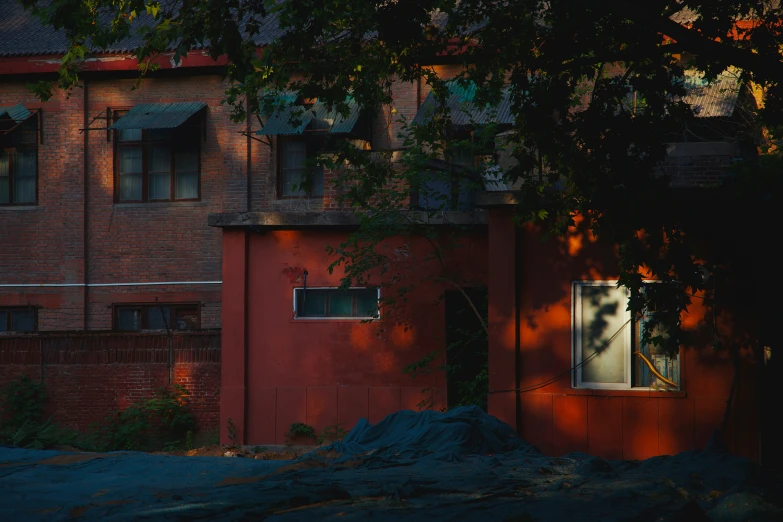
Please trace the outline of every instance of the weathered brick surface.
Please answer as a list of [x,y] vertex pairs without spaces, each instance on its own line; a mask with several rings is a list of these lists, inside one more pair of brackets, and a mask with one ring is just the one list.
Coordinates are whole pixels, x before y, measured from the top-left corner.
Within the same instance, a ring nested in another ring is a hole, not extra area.
[[[0,338],[0,388],[21,375],[27,375],[35,381],[44,383],[48,397],[47,412],[57,424],[84,431],[93,423],[103,421],[107,413],[121,409],[136,401],[154,396],[159,389],[168,385],[169,380],[167,337],[159,335],[124,335],[66,336],[52,337],[46,336],[8,337]],[[193,334],[186,336],[175,336],[174,365],[173,370],[174,382],[183,386],[189,393],[190,408],[196,416],[202,431],[216,430],[219,422],[220,359],[220,336],[216,334]]]

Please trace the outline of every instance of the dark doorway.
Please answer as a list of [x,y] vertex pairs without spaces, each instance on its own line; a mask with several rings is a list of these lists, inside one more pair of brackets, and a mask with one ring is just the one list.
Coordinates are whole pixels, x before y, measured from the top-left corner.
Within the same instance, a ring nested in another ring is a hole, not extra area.
[[488,355],[488,341],[486,332],[482,324],[487,322],[487,287],[469,287],[463,289],[464,293],[458,290],[445,291],[446,334],[447,348],[446,366],[448,406],[450,408],[462,405],[475,404],[486,411],[487,407],[488,375],[487,371]]
[[778,470],[783,470],[783,421],[782,417],[783,409],[783,346],[774,331],[776,324],[771,321],[766,321],[767,332],[763,329],[760,338],[761,359],[760,364],[761,389],[760,406],[761,430],[761,463],[766,468]]

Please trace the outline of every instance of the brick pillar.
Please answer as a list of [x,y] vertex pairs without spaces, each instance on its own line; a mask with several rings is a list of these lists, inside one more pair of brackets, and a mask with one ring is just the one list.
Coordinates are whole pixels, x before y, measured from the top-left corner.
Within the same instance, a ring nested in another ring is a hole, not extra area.
[[[516,248],[517,232],[513,217],[513,212],[509,208],[495,207],[489,211],[488,246],[489,265],[488,284],[488,312],[489,342],[488,346],[489,390],[513,390],[517,387],[516,366],[516,345],[518,341],[516,314]],[[517,413],[516,394],[512,391],[502,391],[498,393],[490,393],[488,400],[488,412],[513,427],[517,429]]]
[[223,444],[231,443],[228,433],[228,422],[230,418],[235,427],[236,438],[234,443],[245,444],[246,380],[246,361],[247,345],[246,338],[247,280],[247,233],[243,230],[227,230],[223,230],[222,294],[222,344],[221,367],[220,422],[220,439]]

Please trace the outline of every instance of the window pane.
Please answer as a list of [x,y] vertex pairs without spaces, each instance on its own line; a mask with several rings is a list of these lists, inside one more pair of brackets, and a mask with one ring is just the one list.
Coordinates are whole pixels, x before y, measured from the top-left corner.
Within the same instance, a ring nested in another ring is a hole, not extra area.
[[312,173],[311,183],[312,183],[311,189],[311,194],[317,196],[323,196],[324,192],[324,175],[323,168],[315,168]]
[[305,195],[305,193],[301,188],[302,179],[304,172],[304,165],[306,158],[306,144],[301,141],[281,141],[281,168],[283,195],[288,196]]
[[148,313],[147,328],[151,330],[164,330],[168,328],[172,328],[171,317],[171,307],[165,306],[151,305],[147,310]]
[[35,310],[31,309],[25,310],[14,310],[10,312],[10,330],[17,332],[33,332],[35,329]]
[[120,130],[118,133],[118,139],[121,141],[142,141],[142,129],[127,129],[125,130]]
[[119,148],[120,192],[119,201],[140,201],[142,198],[142,152],[141,148],[134,147],[132,148],[129,147],[125,148]]
[[36,184],[37,162],[37,155],[35,150],[17,150],[16,157],[14,179],[14,195],[13,200],[17,203],[34,203],[36,199]]
[[354,292],[348,291],[333,291],[329,293],[329,316],[336,317],[353,317],[353,296]]
[[176,317],[174,323],[174,329],[184,331],[188,331],[197,330],[199,325],[198,308],[177,308],[175,312]]
[[321,290],[297,290],[296,294],[297,300],[297,317],[322,317],[326,316],[326,301],[327,291]]
[[[639,321],[638,341],[640,345],[639,352],[645,356],[653,365],[659,373],[669,380],[679,384],[679,358],[677,354],[670,355],[664,347],[651,344],[641,344],[641,340],[648,323],[648,316],[646,316]],[[634,385],[642,387],[663,388],[671,388],[652,373],[646,364],[642,362],[640,358],[634,357],[636,375],[634,379]],[[659,324],[652,333],[651,331],[651,336],[665,335],[665,331]]]
[[10,188],[9,155],[5,150],[0,150],[0,204],[9,203],[10,201],[9,186]]
[[117,310],[117,326],[118,330],[135,331],[141,330],[141,309],[121,308]]
[[627,294],[624,287],[606,286],[581,286],[581,330],[582,360],[584,361],[591,357],[581,368],[583,382],[598,383],[612,383],[617,384],[627,382],[627,373],[626,362],[630,348],[627,344],[626,323]]
[[166,200],[171,199],[171,150],[167,147],[150,147],[148,154],[149,184],[149,199]]
[[419,204],[422,208],[432,210],[446,210],[452,208],[452,181],[444,172],[437,175],[431,175],[422,181],[419,196]]
[[364,317],[376,317],[378,314],[378,292],[377,288],[367,288],[369,289],[356,290],[357,312],[357,316]]
[[4,332],[7,331],[8,319],[8,313],[4,311],[0,311],[0,332]]
[[175,199],[194,199],[198,198],[198,150],[188,150],[186,151],[180,151],[175,153]]

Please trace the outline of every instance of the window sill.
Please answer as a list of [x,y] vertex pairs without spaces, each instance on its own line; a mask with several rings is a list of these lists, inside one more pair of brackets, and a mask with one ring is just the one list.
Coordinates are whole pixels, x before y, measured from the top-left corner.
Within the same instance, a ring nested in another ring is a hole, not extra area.
[[120,203],[114,203],[114,209],[146,209],[168,207],[203,207],[207,206],[207,202],[203,201],[168,201],[164,202]]
[[0,204],[0,211],[27,211],[42,210],[45,208],[34,204],[28,205],[10,205],[5,206]]
[[605,390],[603,389],[587,389],[582,388],[578,389],[571,389],[565,392],[565,395],[586,396],[624,397],[674,398],[687,398],[687,392],[682,390],[678,391],[661,391],[650,389]]

